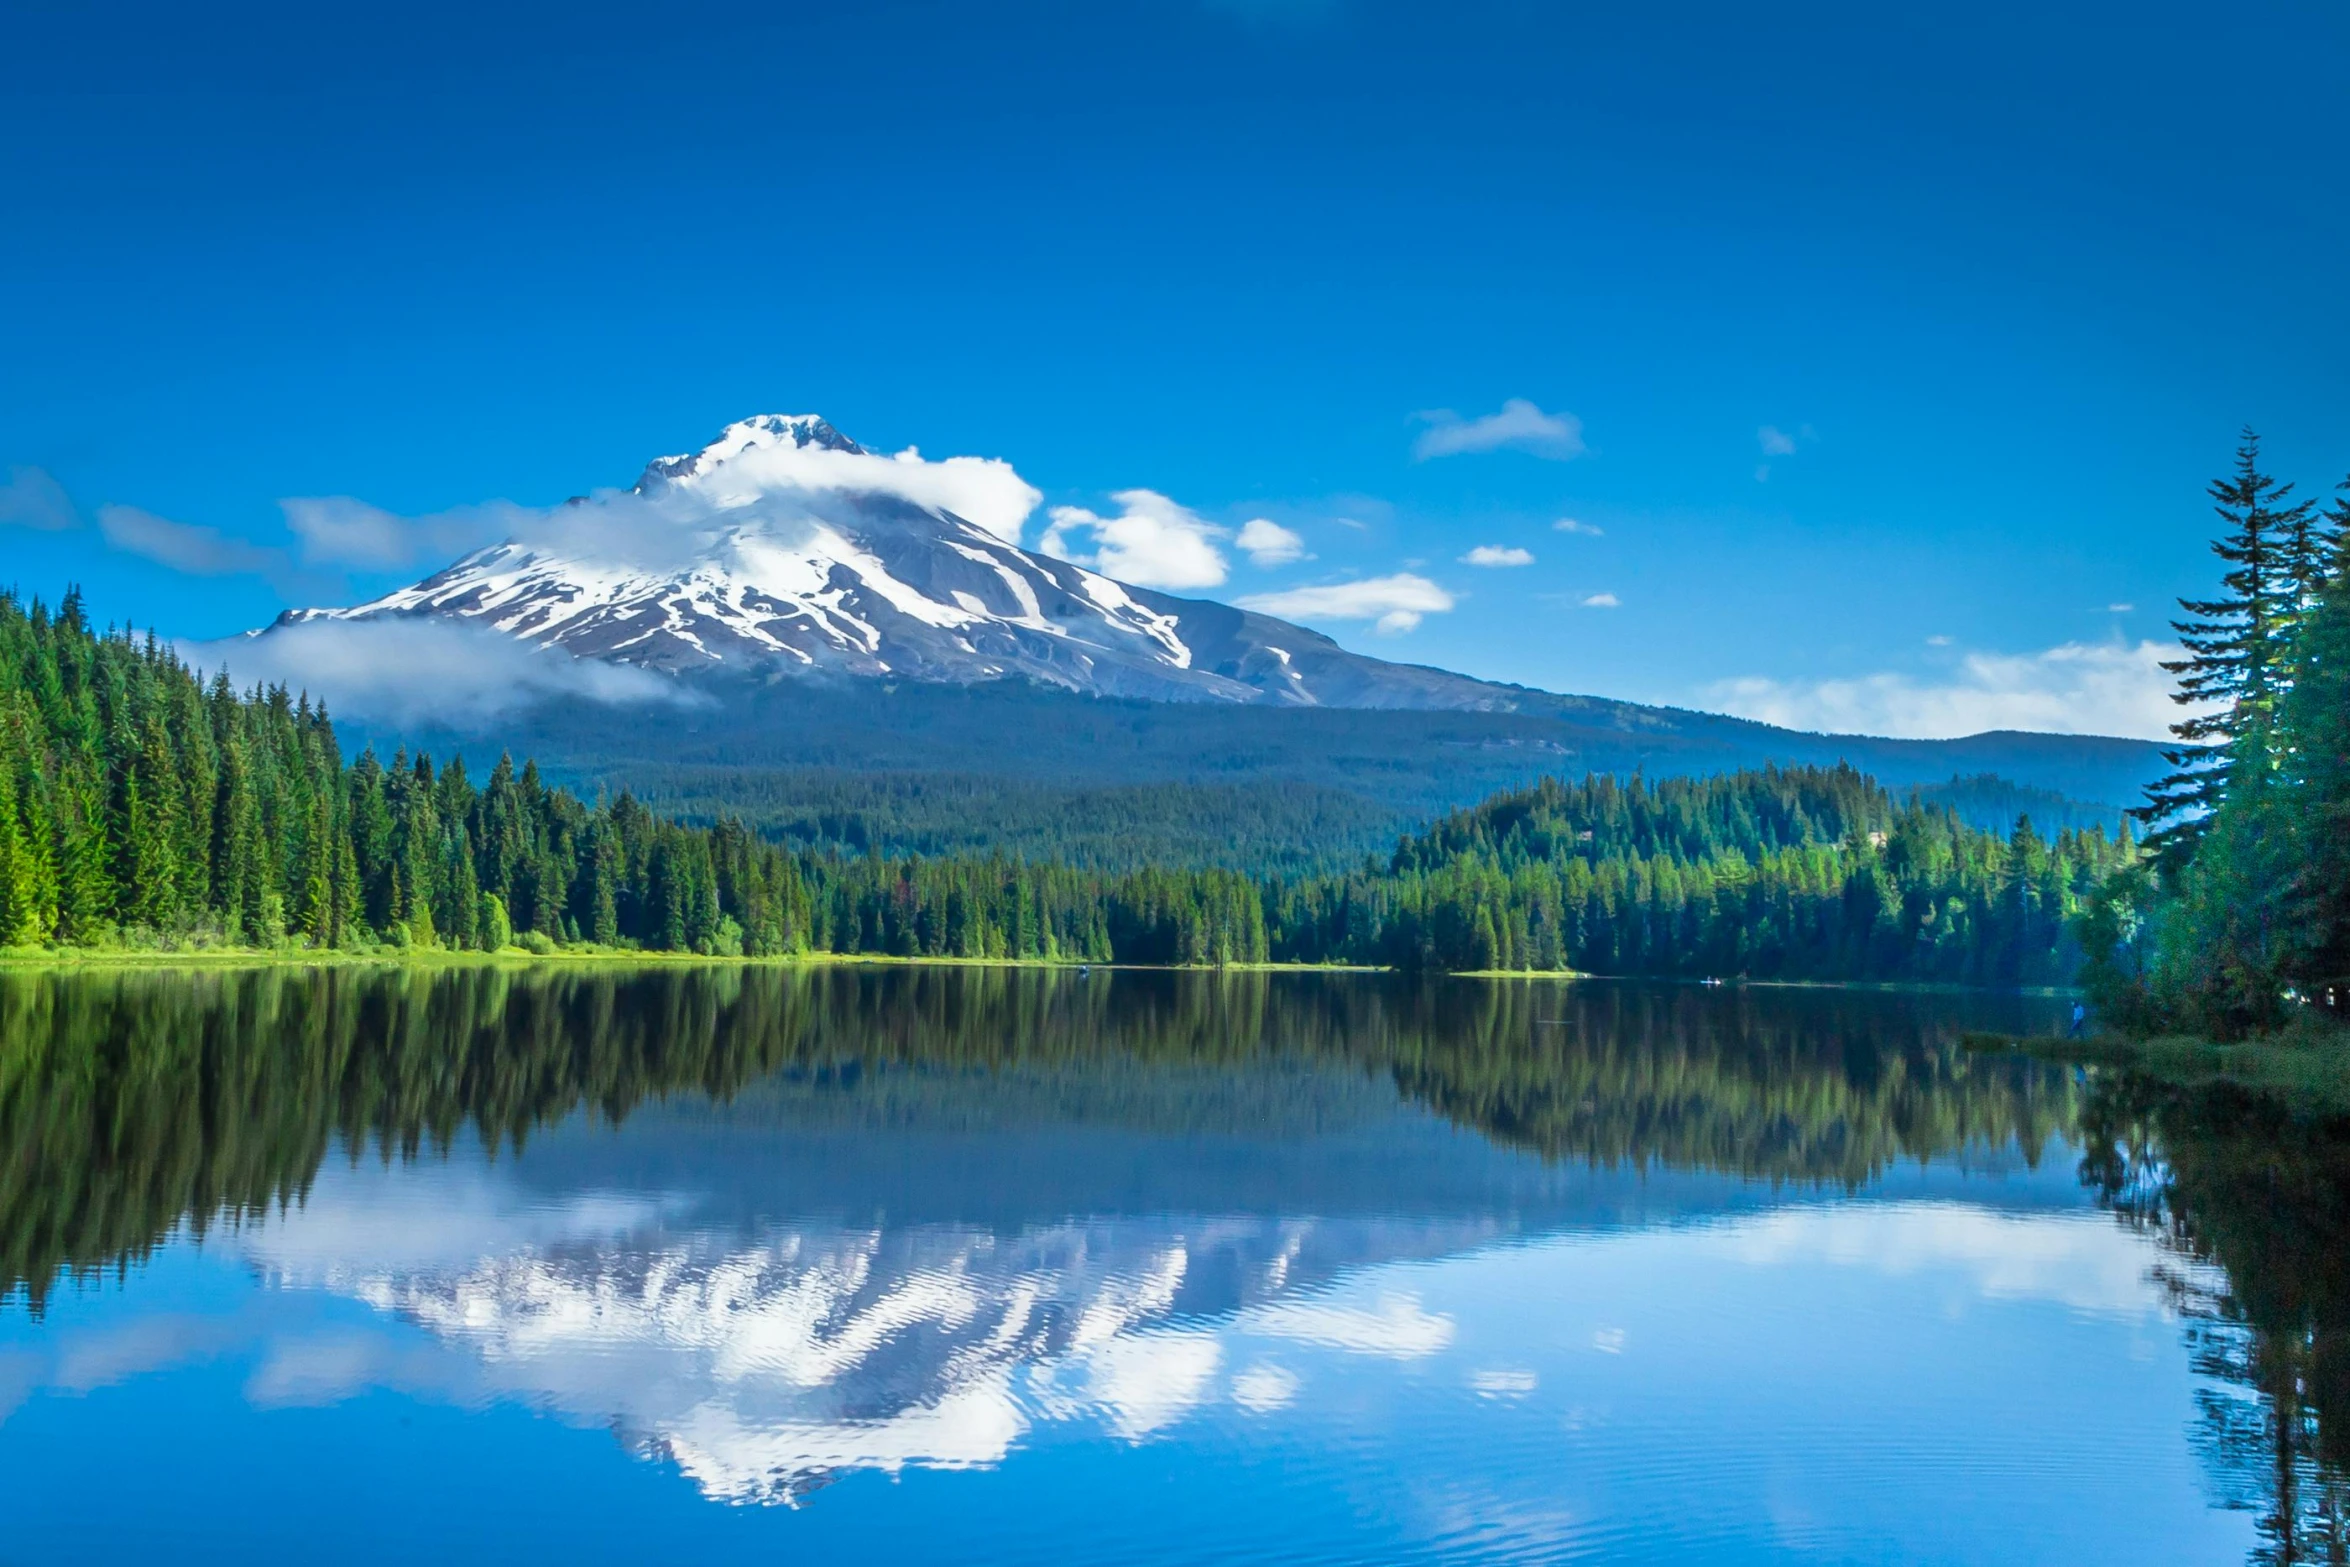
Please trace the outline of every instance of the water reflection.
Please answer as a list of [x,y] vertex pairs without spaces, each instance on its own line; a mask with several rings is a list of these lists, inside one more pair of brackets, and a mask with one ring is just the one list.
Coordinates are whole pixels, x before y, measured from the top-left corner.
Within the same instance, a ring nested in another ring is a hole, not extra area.
[[815,1113],[941,1115],[972,1125],[1072,1111],[1161,1133],[1258,1128],[1273,1138],[1314,1130],[1374,1103],[1330,1080],[1370,1074],[1487,1138],[1602,1168],[1673,1168],[1856,1186],[1897,1162],[1959,1156],[2036,1159],[2070,1116],[2069,1087],[2028,1063],[1972,1058],[1956,1046],[1959,1023],[2012,1015],[2023,1003],[1978,1002],[1979,1017],[1908,997],[1551,985],[1408,984],[1355,977],[1184,974],[1068,976],[1026,970],[677,969],[640,972],[274,969],[205,973],[0,971],[0,1147],[0,1295],[22,1289],[37,1309],[60,1274],[136,1261],[172,1230],[259,1217],[302,1199],[332,1145],[408,1160],[467,1135],[511,1151],[578,1109],[614,1124],[645,1103],[688,1092],[723,1103],[774,1077]]
[[2082,1104],[2083,1177],[2128,1226],[2157,1237],[2165,1256],[2156,1276],[2185,1324],[2196,1370],[2213,1381],[2201,1391],[2198,1445],[2223,1502],[2257,1514],[2263,1546],[2252,1558],[2259,1563],[2350,1562],[2350,1279],[2350,1124],[2332,1115],[2304,1114],[2231,1084],[2172,1087],[2131,1072],[2101,1076]]
[[[1203,1475],[1271,1447],[1333,1494],[1380,1484],[1302,1554],[1379,1559],[1500,1555],[1905,1556],[1920,1531],[1967,1537],[1956,1515],[1926,1524],[1898,1478],[1924,1464],[2086,1492],[2115,1463],[2158,1485],[2180,1420],[2156,1413],[2094,1454],[2033,1416],[1962,1429],[1985,1377],[2111,1410],[2165,1407],[2141,1363],[2182,1317],[2196,1338],[2206,1473],[2265,1520],[2274,1560],[2339,1559],[2342,1473],[2323,1414],[2338,1378],[2340,1147],[2336,1131],[1961,1049],[1963,1029],[2031,1027],[2052,1002],[1285,975],[1065,975],[1009,970],[472,970],[0,975],[0,1289],[32,1325],[0,1348],[0,1402],[128,1385],[169,1368],[234,1361],[253,1410],[354,1409],[377,1389],[468,1411],[519,1407],[614,1435],[715,1501],[793,1503],[849,1476],[1000,1471],[1014,1455],[1183,1439]],[[191,1309],[192,1285],[144,1286],[160,1307],[119,1321],[72,1315],[204,1239],[263,1288],[231,1312]],[[2111,1523],[2040,1512],[2029,1537],[2053,1559],[2074,1525],[2111,1544]],[[2182,1524],[2151,1509],[2133,1525],[2175,1546]],[[1211,1556],[1145,1535],[1132,1556]],[[2148,1234],[2163,1237],[2161,1288],[2147,1287]],[[2126,1224],[2088,1210],[2081,1173]],[[1351,1550],[1340,1534],[1405,1510]]]

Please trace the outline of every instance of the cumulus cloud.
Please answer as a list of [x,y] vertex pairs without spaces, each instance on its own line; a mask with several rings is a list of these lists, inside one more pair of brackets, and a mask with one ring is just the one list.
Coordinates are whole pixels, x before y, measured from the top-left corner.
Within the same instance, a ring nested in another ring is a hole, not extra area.
[[182,656],[199,669],[225,668],[235,684],[278,683],[325,698],[340,713],[398,722],[479,718],[548,698],[581,699],[609,705],[688,702],[697,698],[672,680],[639,668],[577,658],[555,649],[539,649],[486,627],[431,618],[384,617],[353,621],[321,620],[282,625],[250,636],[181,644]]
[[10,467],[6,484],[0,484],[0,526],[14,526],[43,531],[64,531],[78,526],[79,517],[65,490],[52,475],[37,467]]
[[1548,414],[1528,399],[1511,398],[1495,413],[1467,420],[1450,409],[1431,410],[1416,416],[1430,426],[1416,440],[1413,453],[1418,460],[1511,448],[1553,460],[1567,460],[1585,453],[1580,419],[1569,413]]
[[1949,738],[1998,729],[2163,738],[2182,710],[2170,700],[2174,681],[2159,665],[2180,655],[2177,647],[2152,641],[2065,644],[2033,654],[1968,653],[1938,679],[1888,671],[1847,679],[1799,683],[1754,676],[1717,683],[1705,692],[1711,703],[1733,713],[1796,729],[1916,738]]
[[1454,596],[1428,578],[1400,572],[1391,576],[1297,588],[1244,597],[1236,601],[1240,607],[1284,618],[1307,621],[1372,621],[1379,632],[1391,634],[1415,629],[1426,614],[1448,612],[1456,606]]
[[1531,552],[1521,547],[1490,545],[1478,545],[1458,558],[1460,563],[1472,566],[1490,568],[1522,567],[1533,563],[1534,557]]
[[[1215,542],[1230,536],[1229,530],[1207,522],[1162,493],[1134,488],[1113,495],[1122,511],[1108,518],[1078,506],[1053,507],[1049,526],[1039,546],[1044,553],[1088,565],[1117,580],[1147,587],[1177,589],[1213,587],[1226,581],[1229,565]],[[1076,535],[1090,535],[1092,554],[1081,553]]]
[[1257,567],[1272,567],[1292,563],[1305,557],[1304,541],[1301,535],[1266,518],[1255,518],[1245,523],[1239,531],[1235,542]]
[[910,447],[894,455],[765,441],[737,426],[704,454],[696,467],[650,486],[648,492],[604,491],[558,507],[538,508],[497,501],[406,517],[349,496],[293,497],[279,503],[305,563],[379,571],[437,564],[505,538],[627,565],[655,568],[688,560],[744,511],[772,515],[780,507],[812,523],[864,496],[881,495],[957,516],[1015,544],[1042,495],[1003,460],[960,456],[931,461]]
[[109,505],[100,508],[97,515],[100,532],[111,547],[176,571],[199,576],[255,575],[273,579],[281,577],[290,563],[284,553],[222,534],[214,528],[174,521],[131,506]]
[[1598,608],[1613,608],[1620,607],[1620,600],[1613,592],[1596,592],[1584,596],[1578,601],[1583,607]]
[[1604,531],[1601,527],[1569,517],[1562,517],[1551,525],[1553,530],[1572,535],[1582,535],[1594,537],[1602,536]]
[[931,461],[911,447],[893,456],[780,443],[748,447],[709,464],[705,471],[671,481],[674,488],[695,492],[720,507],[747,506],[780,492],[888,494],[923,507],[950,512],[1014,544],[1043,496],[1003,460],[961,456]]

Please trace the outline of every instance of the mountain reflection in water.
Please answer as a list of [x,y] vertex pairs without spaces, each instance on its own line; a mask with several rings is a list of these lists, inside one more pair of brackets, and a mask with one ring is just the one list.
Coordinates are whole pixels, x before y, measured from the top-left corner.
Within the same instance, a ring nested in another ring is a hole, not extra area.
[[[1558,1240],[1683,1231],[1694,1255],[1971,1269],[1983,1299],[2048,1299],[2091,1314],[2176,1313],[2201,1372],[2198,1454],[2213,1500],[2259,1518],[2267,1560],[2341,1560],[2340,1366],[2340,1128],[1963,1050],[1961,1029],[2044,1027],[2056,1003],[2015,999],[1277,975],[838,968],[0,973],[0,1288],[26,1310],[35,1361],[49,1317],[174,1246],[233,1256],[272,1293],[353,1303],[406,1337],[343,1321],[249,1344],[255,1407],[331,1408],[382,1387],[467,1410],[517,1406],[612,1432],[719,1502],[792,1502],[853,1473],[976,1470],[1067,1440],[1155,1440],[1195,1419],[1264,1419],[1382,1366],[1407,1379],[1461,1351],[1481,1303],[1449,1296],[1469,1259],[1546,1273],[1549,1317],[1590,1309],[1586,1352],[1618,1356],[1636,1323],[1576,1293],[1598,1254],[1556,1255]],[[1467,1504],[1440,1554],[1496,1554],[1493,1518],[1532,1509],[1519,1554],[1570,1554],[1548,1504],[1522,1495]],[[1505,1358],[1464,1372],[1472,1407],[1525,1405],[1550,1372]],[[64,1347],[28,1378],[34,1389],[97,1385]],[[2143,1233],[2161,1238],[2160,1291],[2147,1291]],[[1574,1550],[1610,1554],[1586,1517]],[[2126,1223],[2081,1213],[2088,1195]]]

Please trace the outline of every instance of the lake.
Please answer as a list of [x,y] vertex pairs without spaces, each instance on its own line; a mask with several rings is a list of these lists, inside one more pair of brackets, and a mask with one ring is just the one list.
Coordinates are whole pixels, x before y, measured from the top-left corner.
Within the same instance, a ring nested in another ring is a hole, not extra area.
[[1385,977],[878,967],[588,969],[0,971],[0,1562],[423,1561],[2133,1563],[2340,1560],[2350,1515],[2340,1415],[2350,1397],[2350,1163],[2342,1125],[2214,1088],[2193,1093],[1963,1047],[1968,1030],[2050,1030],[2059,999]]

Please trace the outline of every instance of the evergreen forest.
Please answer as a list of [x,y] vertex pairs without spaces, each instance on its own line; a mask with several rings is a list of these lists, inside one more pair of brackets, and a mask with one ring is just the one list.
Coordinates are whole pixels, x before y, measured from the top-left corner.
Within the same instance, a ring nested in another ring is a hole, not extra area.
[[1917,797],[1903,803],[1851,768],[1760,769],[1710,779],[1549,781],[1452,815],[1351,872],[1289,875],[1213,867],[1092,868],[992,851],[897,857],[767,841],[730,816],[699,825],[664,819],[627,793],[592,803],[503,758],[477,781],[460,760],[368,750],[346,762],[325,707],[283,688],[236,690],[221,676],[205,681],[156,638],[95,629],[77,595],[56,608],[0,597],[0,941],[14,947],[631,950],[758,956],[816,953],[1163,964],[1306,962],[1425,968],[2046,984],[2065,981],[2078,957],[2068,923],[2092,889],[2131,857],[2127,838],[2098,828],[1988,833]]

